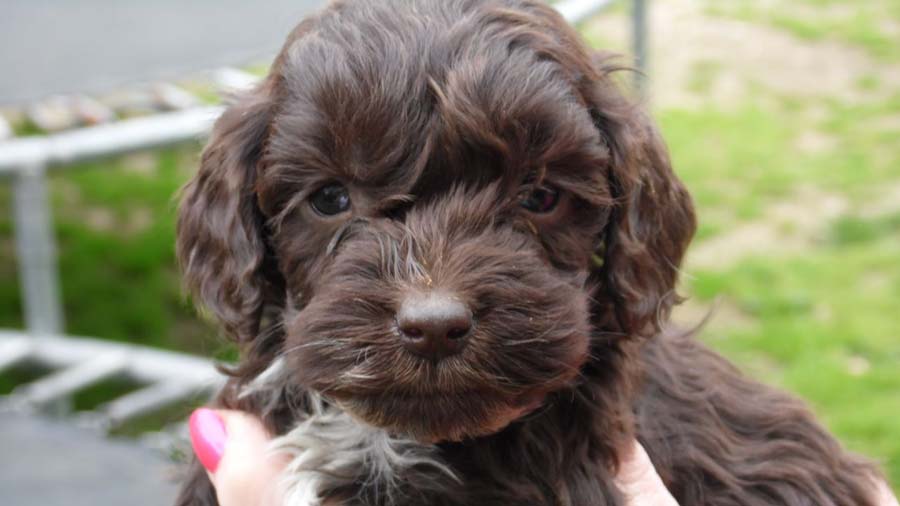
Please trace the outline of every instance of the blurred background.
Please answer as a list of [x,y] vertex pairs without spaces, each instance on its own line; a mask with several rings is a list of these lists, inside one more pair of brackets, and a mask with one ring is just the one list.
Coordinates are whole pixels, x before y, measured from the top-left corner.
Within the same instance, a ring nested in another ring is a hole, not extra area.
[[[896,489],[900,482],[900,0],[650,0],[638,3],[646,9],[643,99],[653,112],[671,149],[675,169],[693,192],[701,224],[683,270],[682,291],[691,298],[676,311],[675,320],[693,326],[713,310],[701,337],[749,374],[802,396],[848,447],[880,460]],[[4,0],[0,6],[0,330],[0,381],[0,428],[17,428],[0,443],[0,494],[23,479],[3,444],[26,437],[35,417],[64,432],[70,424],[92,434],[113,434],[101,444],[122,445],[126,461],[133,446],[177,458],[183,447],[155,436],[183,431],[182,419],[215,381],[207,369],[188,380],[208,385],[159,396],[152,409],[126,410],[148,397],[147,384],[166,384],[166,367],[137,373],[114,358],[136,349],[57,344],[37,354],[25,341],[39,335],[60,333],[177,352],[151,358],[168,364],[189,354],[228,360],[235,356],[210,323],[197,315],[181,289],[173,252],[176,190],[195,172],[203,135],[226,95],[265,74],[269,59],[299,18],[323,2],[294,0],[115,2],[111,0]],[[634,2],[621,0],[580,20],[578,27],[593,46],[620,52],[630,65],[636,55]],[[117,156],[74,156],[68,149],[86,129],[103,142],[122,133],[103,129],[135,121],[161,130],[152,147]],[[28,158],[44,147],[56,153],[49,159]],[[78,364],[98,355],[114,357],[86,367]],[[34,271],[50,265],[59,274],[51,279]],[[35,316],[35,303],[49,311]]]

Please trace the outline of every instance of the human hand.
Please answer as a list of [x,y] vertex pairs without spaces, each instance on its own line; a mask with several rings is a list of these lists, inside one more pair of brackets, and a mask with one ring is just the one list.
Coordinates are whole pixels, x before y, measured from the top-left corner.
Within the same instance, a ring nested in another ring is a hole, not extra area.
[[243,412],[200,408],[191,415],[189,425],[192,444],[199,461],[205,467],[216,492],[220,506],[281,506],[283,493],[279,484],[279,476],[290,460],[287,455],[271,453],[268,443],[271,437],[258,418]]
[[615,479],[616,484],[626,497],[626,506],[679,506],[663,483],[647,453],[638,441],[634,441],[630,454],[626,456]]
[[878,490],[877,502],[875,503],[879,506],[898,506],[898,500],[891,491],[887,483],[883,481],[879,481],[877,484]]

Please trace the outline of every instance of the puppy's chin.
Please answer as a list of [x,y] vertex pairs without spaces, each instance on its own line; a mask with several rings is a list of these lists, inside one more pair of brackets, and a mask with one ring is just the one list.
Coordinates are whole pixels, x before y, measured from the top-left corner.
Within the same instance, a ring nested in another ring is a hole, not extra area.
[[338,399],[338,403],[347,413],[363,422],[425,443],[454,442],[495,434],[512,423],[540,407],[546,395],[544,392],[525,395],[511,401],[503,399],[497,395],[473,392],[456,395],[412,396],[386,393],[374,396],[350,396]]

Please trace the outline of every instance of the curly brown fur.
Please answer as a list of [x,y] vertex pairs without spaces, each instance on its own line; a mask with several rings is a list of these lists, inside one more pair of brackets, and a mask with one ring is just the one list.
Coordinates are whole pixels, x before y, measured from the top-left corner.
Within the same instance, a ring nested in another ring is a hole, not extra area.
[[[196,177],[185,187],[179,216],[177,249],[188,287],[244,351],[216,405],[256,412],[297,457],[290,470],[297,498],[310,490],[323,504],[548,505],[622,505],[622,498],[612,481],[621,453],[635,435],[644,443],[676,498],[684,505],[871,505],[872,466],[845,452],[798,401],[750,380],[689,337],[674,335],[666,326],[682,257],[696,227],[690,196],[671,170],[666,148],[647,116],[618,92],[607,57],[593,54],[550,6],[531,0],[359,0],[335,2],[294,29],[266,79],[219,118]],[[470,311],[474,324],[463,351],[438,361],[415,356],[404,347],[395,315],[406,299],[448,292]],[[347,189],[350,208],[327,216],[309,203],[329,183]],[[198,465],[178,504],[215,504],[214,494]],[[549,189],[559,193],[558,204],[535,210],[522,202]]]

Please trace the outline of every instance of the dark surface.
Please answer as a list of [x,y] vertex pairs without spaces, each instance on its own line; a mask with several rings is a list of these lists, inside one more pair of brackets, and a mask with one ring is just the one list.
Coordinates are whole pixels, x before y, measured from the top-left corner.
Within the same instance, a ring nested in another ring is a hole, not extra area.
[[15,506],[168,506],[174,502],[178,467],[166,461],[163,455],[125,440],[105,439],[95,433],[56,421],[0,411],[0,504]]
[[122,0],[4,0],[0,4],[0,104],[21,103],[56,93],[89,92],[105,91],[119,85],[138,81],[176,78],[195,71],[242,63],[271,56],[280,46],[291,28],[306,14],[326,2],[322,0],[269,0],[263,1],[225,0],[158,0],[152,1]]

